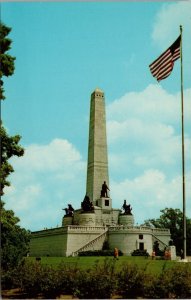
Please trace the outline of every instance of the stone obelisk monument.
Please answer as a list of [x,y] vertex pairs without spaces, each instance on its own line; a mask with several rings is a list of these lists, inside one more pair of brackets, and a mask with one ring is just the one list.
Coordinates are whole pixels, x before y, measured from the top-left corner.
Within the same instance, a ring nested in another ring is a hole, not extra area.
[[107,147],[106,126],[105,103],[104,92],[97,88],[91,95],[90,113],[89,132],[88,158],[87,171],[86,193],[90,198],[96,206],[96,200],[100,199],[100,196],[103,182],[106,182],[109,188],[108,164]]

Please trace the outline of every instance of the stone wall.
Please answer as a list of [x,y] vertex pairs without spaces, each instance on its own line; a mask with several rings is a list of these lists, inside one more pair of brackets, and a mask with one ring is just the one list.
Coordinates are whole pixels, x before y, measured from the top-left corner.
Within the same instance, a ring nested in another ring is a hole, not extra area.
[[65,256],[67,247],[67,232],[65,228],[61,227],[61,228],[50,229],[36,232],[33,232],[31,237],[30,244],[30,256]]
[[162,251],[166,245],[169,245],[170,238],[171,234],[170,236],[170,230],[168,229],[156,228],[158,229],[154,228],[156,229],[152,229],[153,239],[153,241],[156,241],[156,239],[159,243],[159,247]]
[[[102,249],[103,242],[106,238],[105,234],[108,230],[108,240],[110,249],[114,249],[116,247],[122,251],[126,255],[131,255],[131,252],[137,249],[144,249],[151,255],[155,240],[159,241],[159,245],[161,250],[170,243],[170,231],[167,229],[155,229],[144,227],[132,227],[120,225],[107,227],[108,226],[87,226],[72,225],[68,226],[40,231],[32,233],[30,244],[30,256],[69,256],[73,254],[83,247],[82,251],[89,250],[97,250]],[[117,215],[117,210],[113,210],[114,216]],[[103,220],[105,214],[101,214]]]
[[[90,227],[88,226],[69,226],[68,228],[68,232],[67,249],[66,256],[72,255],[74,251],[75,252],[77,251],[82,247],[83,247],[87,244],[95,239],[101,234],[105,232],[105,227],[101,226]],[[98,247],[99,250],[100,249],[100,245],[96,246],[96,245],[93,247]],[[93,250],[93,249],[94,248],[90,249]],[[95,249],[96,251],[97,249],[97,248]]]
[[[140,247],[140,243],[144,243],[144,249],[150,254],[152,251],[152,237],[151,233],[144,233],[143,238],[142,236],[142,232],[141,232],[137,230],[135,232],[134,228],[120,228],[116,229],[112,228],[114,229],[109,229],[109,247],[112,249],[116,247],[121,250],[124,254],[125,255],[131,255],[132,252]],[[140,237],[141,234],[141,239]]]
[[[99,236],[106,231],[106,228],[102,226],[76,226],[68,226],[52,229],[45,230],[34,232],[32,234],[30,242],[30,256],[69,256],[73,254],[73,252],[78,251],[79,249],[95,239]],[[99,243],[93,246],[96,250],[101,249],[104,240],[100,240]]]
[[159,237],[162,245],[162,249],[164,249],[165,245],[168,245],[170,238],[170,231],[167,229],[162,230],[140,227],[134,227],[130,228],[125,226],[116,226],[114,227],[110,227],[108,237],[109,235],[109,245],[110,249],[112,249],[116,247],[120,249],[124,254],[125,255],[130,255],[133,251],[138,249],[145,250],[151,255],[153,249],[154,237],[156,238]]

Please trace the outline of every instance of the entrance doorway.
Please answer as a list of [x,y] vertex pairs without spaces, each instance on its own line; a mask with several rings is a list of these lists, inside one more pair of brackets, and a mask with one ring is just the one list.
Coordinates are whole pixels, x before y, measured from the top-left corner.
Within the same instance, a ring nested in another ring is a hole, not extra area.
[[144,244],[145,243],[141,242],[139,244],[139,250],[144,250]]

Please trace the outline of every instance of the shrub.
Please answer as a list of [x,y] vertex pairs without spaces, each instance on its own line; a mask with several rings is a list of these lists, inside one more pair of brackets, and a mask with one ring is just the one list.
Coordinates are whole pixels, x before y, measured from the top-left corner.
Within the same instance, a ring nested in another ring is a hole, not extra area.
[[76,266],[74,267],[70,267],[63,263],[60,264],[57,269],[47,265],[43,265],[39,262],[27,263],[22,266],[20,274],[20,286],[22,290],[31,296],[34,296],[40,293],[44,295],[47,298],[54,298],[59,295],[63,293],[64,294],[73,294],[74,290],[75,283],[78,270]]
[[[79,252],[78,255],[79,256],[113,256],[114,252],[113,250],[90,250],[88,251]],[[119,250],[119,256],[122,256],[123,254],[121,250]]]
[[109,250],[110,248],[109,249],[109,244],[108,240],[105,240],[102,247],[102,250]]
[[42,278],[42,267],[40,263],[34,262],[36,263],[23,261],[22,262],[17,268],[15,268],[13,276],[14,276],[14,284],[18,286],[21,290],[21,291],[25,293],[25,292],[30,296],[35,296],[40,293],[41,289],[40,288],[40,281]]
[[62,294],[71,294],[73,295],[75,291],[75,288],[78,276],[80,271],[76,265],[72,267],[67,265],[63,263],[61,263],[58,268],[58,276],[59,280],[57,290],[59,291],[59,295]]
[[139,297],[143,295],[143,285],[144,271],[140,269],[137,265],[125,264],[127,265],[124,265],[121,271],[117,275],[118,294],[121,294],[123,298],[125,298],[130,299]]
[[106,258],[104,261],[104,264],[100,264],[97,260],[93,269],[88,271],[82,271],[78,273],[77,280],[75,283],[75,290],[74,295],[81,299],[110,299],[112,294],[113,292],[114,294],[116,280],[116,276],[114,271],[115,269],[115,261]]
[[19,288],[27,297],[32,298],[44,297],[48,299],[54,299],[62,294],[65,295],[69,294],[77,297],[81,299],[108,299],[117,294],[126,299],[131,298],[131,299],[140,297],[150,299],[160,299],[164,298],[169,299],[174,298],[191,299],[191,269],[190,264],[177,264],[169,270],[164,263],[162,272],[158,275],[148,274],[146,270],[151,261],[142,269],[136,265],[126,264],[121,267],[120,271],[116,270],[116,260],[107,256],[103,262],[96,260],[93,268],[86,270],[80,270],[77,265],[72,266],[62,263],[55,269],[50,266],[35,262],[24,261],[15,269],[2,274],[2,289],[9,289],[15,287]]
[[15,287],[14,280],[14,272],[12,270],[8,270],[6,271],[2,270],[1,279],[1,283],[3,291],[5,289],[10,289]]
[[149,254],[146,250],[142,250],[136,249],[138,250],[134,250],[131,254],[133,256],[144,256],[148,257],[149,255]]
[[191,297],[191,270],[189,264],[184,264],[186,265],[177,265],[174,267],[170,269],[165,270],[165,272],[159,276],[156,286],[155,296],[158,298],[173,298],[190,299]]

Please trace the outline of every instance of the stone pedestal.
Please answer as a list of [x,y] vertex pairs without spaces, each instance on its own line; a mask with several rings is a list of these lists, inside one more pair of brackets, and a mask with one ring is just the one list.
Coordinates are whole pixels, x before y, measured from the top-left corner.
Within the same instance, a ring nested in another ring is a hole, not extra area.
[[134,225],[134,216],[132,215],[128,215],[122,214],[124,215],[119,215],[119,224],[122,225],[130,227],[133,227]]
[[169,248],[171,255],[171,260],[176,260],[176,247],[174,246],[169,246]]
[[62,220],[62,226],[65,226],[72,225],[73,221],[73,217],[71,216],[64,216]]
[[79,225],[86,226],[95,226],[95,213],[81,213],[79,216]]
[[100,207],[105,210],[111,210],[112,208],[112,199],[110,197],[106,198],[107,197],[102,197],[96,200],[96,204],[99,208]]

